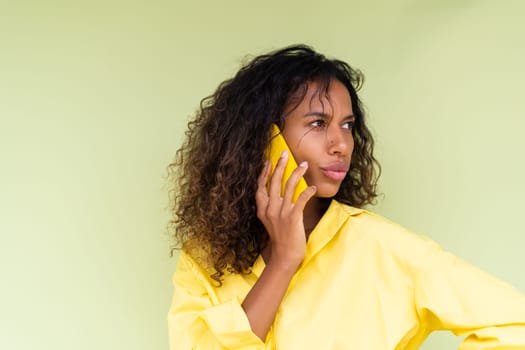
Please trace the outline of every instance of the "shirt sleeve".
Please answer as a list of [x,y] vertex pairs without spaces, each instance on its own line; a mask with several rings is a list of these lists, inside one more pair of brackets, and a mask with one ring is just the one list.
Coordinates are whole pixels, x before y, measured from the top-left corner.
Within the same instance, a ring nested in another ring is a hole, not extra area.
[[197,267],[195,262],[183,252],[180,257],[176,271],[173,277],[174,293],[172,303],[168,315],[168,327],[170,346],[170,350],[221,350],[225,349],[248,350],[259,350],[264,349],[264,344],[256,334],[252,331],[247,317],[238,300],[234,298],[223,303],[211,302],[216,298],[209,294],[209,288],[204,281],[204,277]]
[[484,272],[449,253],[444,251],[436,244],[428,241],[427,249],[424,253],[418,274],[416,285],[415,295],[417,312],[423,325],[430,330],[450,330],[456,335],[465,336],[464,340],[458,350],[489,349],[525,349],[525,296],[512,286]]

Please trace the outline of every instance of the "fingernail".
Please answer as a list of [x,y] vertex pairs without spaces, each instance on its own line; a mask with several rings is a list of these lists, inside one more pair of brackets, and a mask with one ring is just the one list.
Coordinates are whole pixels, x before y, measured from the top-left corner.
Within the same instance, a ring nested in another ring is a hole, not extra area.
[[287,150],[283,150],[283,152],[282,152],[280,157],[283,158],[287,157],[288,156],[288,152]]
[[299,166],[305,168],[308,166],[308,162],[306,161],[304,161],[300,163]]

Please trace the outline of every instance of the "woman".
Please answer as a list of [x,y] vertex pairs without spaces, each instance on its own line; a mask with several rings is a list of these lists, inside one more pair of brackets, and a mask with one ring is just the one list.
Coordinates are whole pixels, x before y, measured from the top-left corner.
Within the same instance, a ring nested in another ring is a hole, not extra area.
[[[431,331],[447,329],[466,337],[461,349],[525,348],[525,297],[513,288],[442,251],[438,245],[362,208],[375,200],[379,166],[373,155],[373,139],[368,129],[357,92],[362,82],[362,75],[342,61],[329,59],[305,46],[294,46],[253,58],[231,79],[222,83],[213,95],[203,100],[195,119],[189,123],[186,140],[170,168],[177,184],[174,200],[174,236],[183,249],[174,278],[175,291],[168,317],[171,349],[302,349],[417,349]],[[291,152],[284,151],[274,169],[266,159],[273,124],[278,125]],[[283,178],[284,167],[292,156],[299,165],[288,179]],[[309,185],[294,202],[293,193],[301,176]]]

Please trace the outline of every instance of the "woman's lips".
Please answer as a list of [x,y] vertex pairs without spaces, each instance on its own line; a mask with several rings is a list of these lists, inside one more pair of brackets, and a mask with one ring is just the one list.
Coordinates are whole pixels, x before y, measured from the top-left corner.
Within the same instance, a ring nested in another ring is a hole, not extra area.
[[324,175],[332,179],[337,180],[343,180],[345,177],[348,171],[348,167],[344,164],[340,163],[336,163],[338,164],[334,164],[323,167],[321,167],[321,170]]

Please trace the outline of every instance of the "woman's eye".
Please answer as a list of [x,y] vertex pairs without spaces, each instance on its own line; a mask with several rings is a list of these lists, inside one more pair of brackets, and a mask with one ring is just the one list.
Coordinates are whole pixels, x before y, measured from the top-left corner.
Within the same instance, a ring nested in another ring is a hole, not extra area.
[[343,125],[344,128],[347,129],[352,129],[354,125],[354,121],[348,121],[350,122],[345,122]]
[[324,120],[316,120],[310,123],[311,126],[319,128],[320,127],[324,127],[326,123],[325,122]]

